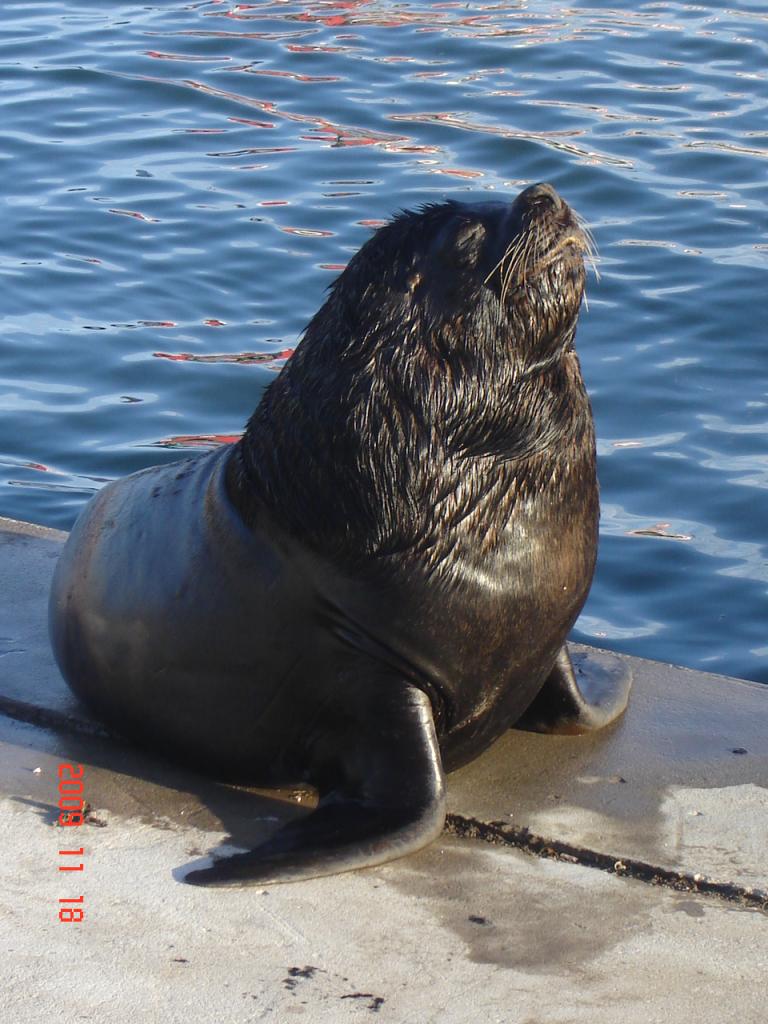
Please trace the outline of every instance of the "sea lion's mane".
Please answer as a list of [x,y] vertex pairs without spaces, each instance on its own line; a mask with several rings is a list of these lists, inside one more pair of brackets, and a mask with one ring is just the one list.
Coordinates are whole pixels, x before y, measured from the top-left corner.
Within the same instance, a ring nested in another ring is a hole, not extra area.
[[511,204],[438,204],[403,212],[375,233],[331,286],[326,302],[310,322],[295,353],[268,390],[250,420],[229,476],[230,491],[247,524],[266,512],[281,528],[342,565],[405,564],[416,558],[432,572],[449,568],[452,554],[469,544],[477,551],[492,551],[516,503],[525,500],[582,439],[571,435],[591,429],[588,417],[574,425],[569,403],[565,358],[571,352],[584,283],[583,253],[589,246],[569,208],[563,202],[521,201]]

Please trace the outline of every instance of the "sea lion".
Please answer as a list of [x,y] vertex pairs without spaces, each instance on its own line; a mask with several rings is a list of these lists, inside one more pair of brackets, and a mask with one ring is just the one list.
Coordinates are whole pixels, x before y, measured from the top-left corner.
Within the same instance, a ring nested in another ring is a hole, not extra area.
[[50,603],[51,637],[58,664],[73,690],[114,728],[147,745],[211,771],[262,785],[305,779],[320,792],[317,809],[252,850],[187,875],[186,881],[213,884],[289,881],[382,863],[421,848],[442,832],[445,810],[444,773],[474,758],[514,723],[542,730],[579,733],[614,720],[626,707],[630,680],[622,671],[576,679],[564,642],[589,592],[595,562],[599,509],[592,410],[573,346],[590,242],[579,221],[550,185],[537,183],[509,203],[439,203],[400,214],[374,234],[339,276],[289,362],[265,393],[239,442],[185,462],[150,468],[105,486],[80,515],[56,568]]

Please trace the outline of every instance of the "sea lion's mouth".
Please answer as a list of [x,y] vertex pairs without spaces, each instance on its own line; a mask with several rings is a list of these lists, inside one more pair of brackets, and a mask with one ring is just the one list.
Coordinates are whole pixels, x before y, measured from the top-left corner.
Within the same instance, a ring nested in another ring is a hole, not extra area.
[[530,276],[534,276],[561,257],[565,250],[569,248],[573,250],[571,257],[574,262],[582,260],[583,256],[590,254],[590,246],[584,234],[580,230],[576,232],[570,232],[552,244],[551,248],[529,269]]
[[591,234],[578,217],[550,184],[540,183],[525,189],[511,206],[505,227],[506,241],[504,250],[484,279],[484,284],[498,290],[500,300],[503,306],[509,297],[541,280],[543,272],[556,264],[572,279],[583,279],[585,257],[595,266],[595,246]]

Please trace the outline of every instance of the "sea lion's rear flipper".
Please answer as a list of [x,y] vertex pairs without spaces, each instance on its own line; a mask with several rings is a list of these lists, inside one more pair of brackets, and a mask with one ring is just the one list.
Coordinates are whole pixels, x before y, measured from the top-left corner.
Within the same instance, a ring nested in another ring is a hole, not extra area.
[[397,678],[387,678],[389,670],[380,670],[376,694],[362,716],[348,717],[344,706],[332,712],[332,724],[320,723],[312,751],[321,798],[315,811],[287,825],[267,841],[250,851],[215,861],[212,867],[188,873],[183,880],[193,884],[216,886],[236,886],[294,881],[377,865],[404,856],[425,846],[441,833],[445,816],[445,789],[443,772],[430,701],[423,692]]
[[626,708],[632,681],[632,675],[628,663],[608,652],[595,650],[578,656],[575,669],[565,644],[559,652],[555,665],[538,695],[515,727],[530,731],[555,734],[579,734],[599,730],[619,717]]

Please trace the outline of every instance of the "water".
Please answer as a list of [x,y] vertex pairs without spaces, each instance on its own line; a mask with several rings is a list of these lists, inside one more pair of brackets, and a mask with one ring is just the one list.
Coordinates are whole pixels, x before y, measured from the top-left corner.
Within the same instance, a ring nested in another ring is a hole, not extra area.
[[3,161],[0,323],[0,514],[67,528],[101,482],[236,436],[341,265],[392,212],[430,199],[513,195],[531,181],[550,180],[589,221],[599,243],[601,280],[591,282],[577,342],[597,421],[603,508],[601,550],[596,580],[574,636],[618,650],[768,682],[768,546],[768,379],[766,361],[768,238],[768,5],[654,2],[622,12],[604,4],[318,2],[108,4],[33,1],[1,5],[0,152]]

